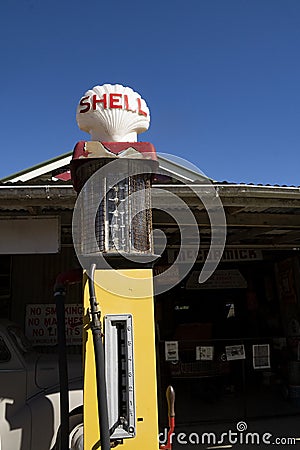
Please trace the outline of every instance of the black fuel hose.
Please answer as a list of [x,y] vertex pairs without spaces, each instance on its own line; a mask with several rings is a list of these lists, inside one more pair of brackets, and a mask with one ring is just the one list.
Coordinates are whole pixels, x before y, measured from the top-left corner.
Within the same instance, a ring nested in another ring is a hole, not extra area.
[[69,450],[69,397],[68,372],[66,338],[65,311],[65,307],[66,285],[73,283],[79,283],[82,279],[82,268],[74,269],[59,274],[56,279],[54,287],[54,294],[56,307],[57,323],[58,360],[59,366],[60,398],[60,423],[61,421],[58,443],[58,450]]
[[61,286],[56,288],[54,294],[56,306],[58,342],[59,373],[60,385],[60,413],[61,421],[59,441],[59,450],[69,450],[69,398],[68,375],[66,343],[65,314],[65,287]]
[[110,450],[110,439],[108,413],[105,369],[105,365],[104,350],[102,338],[101,321],[100,322],[101,312],[96,298],[94,280],[94,275],[96,267],[96,264],[92,264],[90,270],[88,283],[89,283],[90,306],[91,324],[91,328],[93,337],[94,351],[95,356],[96,378],[99,423],[100,431],[100,436],[101,450]]

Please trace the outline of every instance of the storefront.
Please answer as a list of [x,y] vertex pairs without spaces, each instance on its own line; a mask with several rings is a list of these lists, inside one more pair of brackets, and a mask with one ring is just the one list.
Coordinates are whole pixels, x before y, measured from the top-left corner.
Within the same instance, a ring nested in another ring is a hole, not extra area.
[[[176,388],[177,395],[178,421],[182,423],[205,421],[229,421],[238,418],[251,419],[300,413],[300,389],[299,264],[299,210],[291,189],[286,189],[287,198],[283,198],[284,188],[273,189],[269,187],[219,185],[219,192],[225,208],[227,221],[227,241],[225,250],[216,271],[204,284],[198,284],[199,275],[209,249],[205,245],[209,239],[206,218],[196,211],[199,227],[203,234],[204,249],[199,251],[196,262],[191,272],[172,290],[157,297],[157,310],[161,383],[164,386],[171,382]],[[167,266],[173,262],[179,250],[174,245],[166,251],[164,262]],[[192,257],[192,249],[186,251],[183,260]],[[187,190],[183,197],[188,200]],[[239,190],[243,195],[235,196]]]
[[[171,381],[177,392],[178,423],[212,420],[223,421],[238,417],[256,417],[300,413],[300,340],[299,309],[300,195],[298,187],[255,186],[214,183],[214,188],[224,207],[227,223],[225,251],[215,273],[203,284],[198,283],[199,273],[207,257],[211,236],[210,222],[204,207],[187,183],[188,175],[186,167],[181,169],[183,184],[172,178],[172,172],[181,172],[179,167],[170,167],[173,163],[161,160],[166,172],[156,182],[156,187],[166,189],[178,196],[186,203],[196,218],[201,238],[200,250],[195,250],[192,241],[181,256],[185,261],[195,257],[192,271],[170,290],[156,296],[158,384],[161,391]],[[57,274],[79,266],[72,243],[72,212],[76,197],[71,185],[64,177],[67,172],[66,155],[38,169],[34,168],[24,174],[25,178],[5,179],[0,186],[1,225],[5,231],[5,222],[26,224],[31,226],[39,220],[56,219],[57,239],[53,238],[53,223],[40,241],[50,245],[50,233],[56,246],[50,250],[41,246],[31,251],[19,247],[8,251],[9,234],[7,229],[0,257],[1,278],[0,301],[0,316],[18,322],[35,345],[42,351],[55,351],[53,300],[53,286]],[[174,263],[180,247],[180,231],[171,217],[158,210],[153,210],[154,227],[163,230],[167,238],[167,247],[154,269],[156,273],[163,271]],[[73,351],[80,347],[77,331],[80,327],[81,285],[69,286],[67,304],[74,307],[70,310],[69,344]],[[205,190],[205,179],[196,179],[190,173],[190,182],[195,190]],[[36,230],[31,243],[38,242]],[[22,226],[16,230],[22,237]],[[160,413],[164,417],[164,401]]]

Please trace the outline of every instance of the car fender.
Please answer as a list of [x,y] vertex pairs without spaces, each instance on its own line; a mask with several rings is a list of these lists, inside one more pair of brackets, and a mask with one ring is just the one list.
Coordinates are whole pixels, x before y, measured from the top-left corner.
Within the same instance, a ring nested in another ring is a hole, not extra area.
[[[42,396],[38,396],[38,398],[32,398],[29,403],[32,417],[32,446],[31,450],[51,450],[55,444],[57,437],[57,433],[60,426],[60,395],[57,389],[56,391],[46,393]],[[77,408],[82,406],[83,402],[83,390],[74,384],[70,383],[69,392],[69,407],[70,413]]]
[[31,450],[31,420],[29,407],[26,404],[7,420],[7,407],[9,408],[14,403],[14,399],[4,398],[0,398],[0,450]]

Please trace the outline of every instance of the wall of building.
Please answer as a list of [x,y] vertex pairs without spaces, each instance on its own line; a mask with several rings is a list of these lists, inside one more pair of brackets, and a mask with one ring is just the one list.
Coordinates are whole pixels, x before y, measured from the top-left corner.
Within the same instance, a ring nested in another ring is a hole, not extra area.
[[[26,307],[27,304],[32,304],[55,303],[53,295],[53,289],[56,278],[59,273],[75,268],[79,266],[73,247],[61,247],[61,253],[44,255],[12,255],[11,289],[10,310],[10,319],[24,326]],[[82,302],[82,288],[80,284],[75,284],[68,287],[67,300],[68,303],[78,303]]]

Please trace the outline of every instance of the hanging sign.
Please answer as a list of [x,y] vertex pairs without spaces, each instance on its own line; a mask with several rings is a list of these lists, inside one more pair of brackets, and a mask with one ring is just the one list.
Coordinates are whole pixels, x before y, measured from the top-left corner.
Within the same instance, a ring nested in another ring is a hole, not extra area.
[[0,241],[0,254],[33,254],[58,253],[60,248],[60,224],[59,217],[39,217],[41,216],[29,217],[26,216],[22,217],[19,216],[15,218],[3,219],[0,220],[0,233],[2,237]]
[[204,283],[199,283],[199,277],[200,271],[193,271],[187,281],[186,285],[186,289],[242,289],[247,287],[247,282],[238,269],[231,269],[227,270],[219,270],[215,271],[209,279]]
[[[220,249],[213,249],[208,260],[209,249],[201,249],[198,253],[198,249],[190,248],[185,248],[179,249],[171,248],[167,250],[168,259],[168,263],[173,263],[176,259],[178,255],[180,250],[180,259],[176,262],[181,263],[194,262],[199,263],[203,263],[207,260],[212,261],[219,260],[220,254]],[[263,260],[262,251],[257,249],[237,249],[225,249],[222,255],[221,262],[242,262]]]

